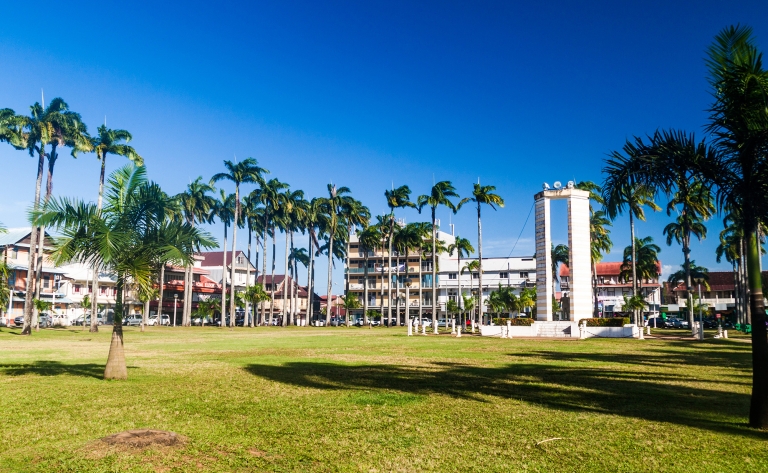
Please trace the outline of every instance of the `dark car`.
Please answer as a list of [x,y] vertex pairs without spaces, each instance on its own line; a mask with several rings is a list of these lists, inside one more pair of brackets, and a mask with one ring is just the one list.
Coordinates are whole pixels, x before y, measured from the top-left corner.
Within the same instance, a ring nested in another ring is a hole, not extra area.
[[338,317],[332,317],[330,321],[330,326],[340,326],[344,325],[344,322],[342,318]]
[[14,325],[19,326],[23,326],[24,322],[24,316],[19,316],[15,318],[14,319]]

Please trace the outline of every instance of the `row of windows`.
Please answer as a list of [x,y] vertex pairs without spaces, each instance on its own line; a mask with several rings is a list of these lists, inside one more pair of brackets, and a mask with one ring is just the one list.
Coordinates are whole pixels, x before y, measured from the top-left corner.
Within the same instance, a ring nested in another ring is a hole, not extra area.
[[[501,279],[507,279],[511,276],[509,272],[499,272],[497,276]],[[526,272],[519,272],[519,279],[528,279],[530,273]],[[449,273],[448,277],[450,280],[454,280],[458,279],[458,273]],[[479,279],[479,272],[472,272],[472,279]],[[490,276],[493,273],[485,273]]]
[[[112,287],[103,286],[99,286],[99,294],[106,296],[116,296],[117,291],[116,288]],[[91,293],[90,287],[79,284],[75,284],[73,287],[73,293],[78,294],[87,294]]]

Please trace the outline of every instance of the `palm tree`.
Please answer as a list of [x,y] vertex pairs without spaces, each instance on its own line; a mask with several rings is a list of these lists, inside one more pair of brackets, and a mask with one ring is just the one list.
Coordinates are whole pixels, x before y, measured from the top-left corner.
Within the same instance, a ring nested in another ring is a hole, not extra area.
[[[690,254],[691,250],[690,245],[692,234],[700,241],[706,238],[707,228],[704,222],[714,214],[715,208],[710,189],[703,185],[702,181],[695,181],[684,186],[685,192],[678,191],[668,204],[667,211],[668,216],[680,204],[681,208],[675,221],[667,225],[662,232],[666,235],[666,245],[671,246],[673,240],[681,244],[684,257],[684,267],[688,268],[691,263]],[[690,270],[685,279],[687,298],[690,302],[692,295],[692,285]],[[688,316],[690,325],[693,330],[693,313]]]
[[259,304],[271,300],[269,295],[264,288],[263,284],[256,283],[255,285],[249,286],[243,295],[243,298],[246,304],[249,304],[255,307]]
[[[260,236],[263,230],[263,215],[265,210],[255,198],[253,192],[243,198],[243,203],[241,209],[248,232],[247,256],[248,262],[246,266],[246,294],[250,287],[250,273],[251,265],[253,261],[251,251],[254,232],[255,232],[257,246],[255,268],[259,267],[259,251],[258,251]],[[247,298],[245,311],[249,319],[248,323],[250,328],[255,325],[255,307],[251,308]]]
[[[273,262],[272,269],[272,278],[274,279],[275,246],[274,217],[280,206],[280,192],[288,188],[288,185],[273,178],[262,185],[251,193],[251,197],[256,201],[260,202],[264,207],[264,218],[262,242],[264,247],[264,252],[262,276],[262,280],[266,282],[267,266],[267,233],[270,232],[272,237],[273,247],[272,258]],[[266,307],[262,305],[261,319],[263,324],[266,317]],[[269,323],[272,323],[274,304],[270,304],[270,318]],[[271,282],[271,297],[274,302],[274,281]]]
[[374,252],[381,242],[381,233],[376,225],[371,225],[357,232],[360,250],[364,253],[364,294],[363,299],[364,317],[368,316],[369,296],[368,292],[369,284],[369,257],[371,252]]
[[570,263],[569,259],[570,255],[570,251],[568,246],[564,244],[559,244],[556,246],[552,243],[551,252],[551,262],[553,278],[552,284],[553,294],[555,293],[555,283],[560,281],[558,270],[560,264],[565,264],[567,267]]
[[344,237],[345,235],[339,233],[339,226],[343,221],[344,215],[349,209],[352,204],[352,197],[348,195],[352,191],[347,187],[338,187],[334,184],[327,184],[328,197],[322,198],[322,210],[325,214],[328,220],[327,230],[328,240],[328,269],[327,292],[327,301],[329,310],[326,311],[326,325],[330,325],[332,293],[332,273],[334,253],[334,240],[340,236]]
[[[624,251],[623,262],[619,278],[621,280],[626,281],[632,278],[637,282],[638,288],[642,289],[641,280],[654,279],[660,276],[659,267],[658,254],[662,249],[653,243],[653,238],[649,236],[644,238],[635,240],[634,244],[626,247]],[[635,314],[635,322],[641,327],[643,319],[640,314]],[[645,297],[640,290],[632,295]]]
[[590,219],[590,234],[591,242],[590,246],[591,252],[593,294],[594,300],[594,317],[599,317],[599,302],[597,284],[598,286],[597,263],[601,261],[603,256],[611,251],[613,243],[609,236],[611,231],[606,228],[612,225],[610,220],[606,216],[605,211],[601,210],[591,214]]
[[[292,248],[289,258],[289,264],[295,283],[292,287],[296,286],[296,290],[292,300],[292,306],[295,314],[300,314],[300,309],[298,301],[299,299],[298,294],[300,287],[298,284],[298,265],[301,264],[305,266],[305,268],[309,268],[309,262],[310,258],[306,248]],[[298,319],[295,325],[299,325]]]
[[[226,192],[220,188],[220,196],[212,210],[212,217],[217,217],[224,226],[223,253],[222,271],[221,306],[221,326],[223,329],[226,319],[225,296],[227,288],[227,228],[234,219],[235,205],[235,194],[226,194]],[[234,280],[232,280],[232,286],[234,286]],[[162,305],[162,298],[160,302]]]
[[419,300],[417,322],[416,328],[418,331],[418,326],[421,322],[423,311],[423,290],[424,284],[423,265],[423,261],[427,259],[427,254],[430,254],[430,250],[427,246],[430,238],[432,225],[430,223],[422,222],[417,223],[421,236],[421,241],[418,249],[419,253],[419,270],[418,274],[419,282],[419,292],[418,296]]
[[[240,185],[246,183],[254,183],[260,185],[265,183],[263,175],[270,172],[266,169],[259,167],[257,160],[250,157],[240,162],[236,163],[226,160],[223,162],[227,172],[215,174],[211,179],[211,185],[221,180],[227,180],[233,182],[235,186],[235,199],[234,220],[232,240],[232,253],[233,259],[230,278],[232,283],[231,288],[230,313],[235,314],[235,301],[234,297],[235,289],[234,283],[235,279],[236,265],[234,259],[236,252],[237,229],[240,224],[239,218],[241,205],[240,200]],[[235,321],[233,315],[231,318],[231,326],[234,327]],[[226,264],[224,267],[226,271]]]
[[[469,240],[456,235],[454,243],[453,243],[448,246],[448,251],[451,256],[456,252],[457,254],[457,267],[460,271],[462,269],[461,262],[462,256],[467,257],[475,251]],[[463,295],[461,285],[461,278],[459,274],[457,278],[458,288],[458,293],[459,297],[457,299],[459,306],[459,312],[461,308],[461,296]]]
[[686,278],[690,275],[693,280],[700,280],[705,282],[705,288],[709,289],[708,283],[709,277],[709,272],[707,268],[696,265],[695,260],[691,260],[686,264],[681,265],[681,269],[673,273],[668,277],[667,282],[671,283],[673,290],[681,282],[685,282]]
[[437,262],[436,243],[437,237],[436,210],[438,206],[444,206],[450,209],[455,214],[461,207],[465,203],[469,201],[468,197],[460,200],[456,205],[450,199],[459,197],[454,187],[450,181],[440,181],[431,188],[430,194],[426,195],[420,195],[417,199],[417,207],[420,214],[423,207],[429,207],[431,211],[432,237],[432,322],[436,334],[437,332]]
[[195,247],[212,247],[216,243],[210,236],[185,223],[167,219],[168,208],[174,204],[157,185],[147,180],[145,167],[129,165],[118,170],[109,177],[104,208],[101,212],[94,204],[64,198],[50,200],[43,209],[32,211],[33,224],[51,226],[59,230],[62,236],[54,240],[53,260],[58,264],[70,262],[97,262],[99,267],[115,273],[117,290],[112,338],[109,355],[104,375],[105,379],[127,379],[127,373],[123,346],[122,325],[124,289],[129,281],[146,291],[151,289],[154,260],[164,258],[183,264],[189,264]]
[[603,186],[603,199],[605,203],[606,213],[611,220],[615,220],[617,216],[627,211],[629,215],[632,251],[632,294],[637,295],[637,273],[635,263],[637,259],[635,253],[635,227],[634,218],[645,221],[645,214],[644,207],[647,206],[656,211],[662,210],[653,200],[655,192],[646,179],[642,179],[642,158],[648,155],[649,151],[628,141],[623,148],[627,156],[617,151],[613,152],[603,171],[606,176]]
[[205,326],[206,320],[210,318],[212,319],[219,304],[215,299],[209,299],[205,300],[201,300],[198,302],[198,306],[193,315],[199,316],[201,319],[201,326]]
[[[102,204],[106,162],[107,155],[112,154],[122,156],[127,158],[136,165],[143,165],[144,161],[134,148],[126,144],[132,139],[132,135],[128,131],[120,129],[107,129],[106,124],[101,126],[97,129],[98,135],[90,139],[90,145],[92,150],[96,153],[97,159],[101,161],[99,183],[98,201],[97,202],[98,209],[102,209]],[[93,270],[92,292],[97,295],[98,287],[98,272]],[[92,318],[91,323],[91,331],[94,332],[98,331],[97,319]],[[96,297],[92,302],[92,312],[95,313],[96,309]]]
[[[33,210],[40,210],[40,198],[45,160],[48,159],[48,179],[46,187],[46,202],[50,197],[52,190],[52,180],[55,163],[58,157],[58,146],[69,146],[72,150],[72,155],[76,156],[79,151],[87,151],[90,147],[86,127],[82,122],[80,115],[69,110],[69,106],[60,98],[55,98],[45,108],[37,102],[30,107],[30,115],[9,118],[6,111],[6,123],[11,125],[4,127],[6,139],[14,148],[27,150],[30,156],[38,155],[38,161],[36,186]],[[27,287],[36,289],[26,291],[24,327],[21,334],[30,334],[34,307],[33,298],[39,298],[39,284],[42,267],[42,254],[37,254],[42,247],[43,228],[33,227],[31,231],[28,272],[27,277]],[[50,145],[50,151],[45,150]]]
[[[410,276],[408,273],[408,263],[411,251],[420,249],[422,242],[422,234],[420,225],[416,223],[406,225],[400,229],[396,236],[395,241],[398,254],[405,253],[405,270],[406,274],[405,289],[405,322],[410,324]],[[398,321],[399,319],[399,309],[398,311]]]
[[478,234],[479,288],[480,286],[479,297],[479,305],[480,316],[482,319],[483,305],[483,280],[482,257],[482,237],[481,214],[481,204],[489,205],[492,209],[496,210],[496,206],[500,207],[504,207],[504,201],[502,197],[492,192],[496,190],[496,186],[483,186],[478,183],[474,184],[472,201],[477,204]]
[[324,221],[325,217],[322,211],[322,199],[313,198],[307,205],[304,215],[305,218],[304,225],[309,235],[308,242],[308,253],[309,257],[307,290],[308,294],[307,309],[307,325],[309,325],[313,319],[314,301],[314,260],[316,253],[312,247],[319,249],[320,245],[318,239],[318,230],[325,225]]
[[[385,191],[384,195],[388,206],[390,208],[388,242],[388,271],[391,272],[392,264],[392,251],[395,221],[394,216],[394,210],[397,208],[405,208],[407,207],[416,208],[416,205],[410,201],[411,190],[406,184],[395,189]],[[392,282],[390,273],[388,285],[388,317],[389,321],[388,326],[392,326],[392,312],[391,308],[392,294]]]
[[[193,227],[198,223],[205,223],[210,222],[210,216],[211,212],[216,206],[216,199],[208,194],[214,192],[214,188],[210,185],[202,182],[202,177],[198,177],[195,181],[189,183],[187,189],[183,192],[176,195],[176,199],[180,206],[186,223]],[[185,269],[183,304],[182,325],[187,326],[191,325],[192,288],[194,284],[193,269],[193,265],[189,265]]]

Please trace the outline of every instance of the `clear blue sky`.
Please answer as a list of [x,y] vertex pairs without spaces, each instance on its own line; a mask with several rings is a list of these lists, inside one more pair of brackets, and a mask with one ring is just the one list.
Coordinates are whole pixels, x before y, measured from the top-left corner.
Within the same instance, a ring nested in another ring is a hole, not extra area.
[[[701,133],[710,100],[703,61],[704,51],[721,28],[735,23],[751,24],[763,50],[768,43],[768,2],[550,2],[277,2],[243,6],[214,2],[163,3],[69,2],[39,2],[30,12],[28,4],[5,3],[0,38],[0,104],[25,114],[44,88],[46,100],[59,96],[82,114],[92,132],[106,117],[109,127],[128,129],[134,136],[132,144],[145,157],[151,176],[170,193],[180,192],[191,179],[221,171],[223,159],[254,157],[275,176],[312,197],[324,193],[328,181],[345,185],[376,214],[385,212],[384,189],[407,183],[416,194],[426,193],[434,180],[452,180],[462,195],[469,195],[473,181],[496,185],[508,206],[497,212],[484,210],[484,253],[495,257],[509,255],[543,181],[600,180],[604,156],[632,136],[671,126]],[[0,221],[9,227],[22,226],[34,191],[35,160],[5,145],[0,147]],[[54,180],[54,193],[95,199],[99,167],[94,155],[59,159]],[[661,230],[670,218],[661,213],[638,225],[638,236],[652,235],[661,246],[663,265],[677,266],[683,261],[680,247],[664,245]],[[707,242],[693,245],[693,258],[715,269],[714,251],[721,222],[714,219]],[[458,234],[477,242],[475,212],[467,207],[453,218]],[[613,234],[616,249],[606,260],[617,260],[629,240],[627,218],[617,219]],[[514,253],[533,254],[533,226],[530,220]],[[554,209],[563,224],[554,239],[566,241],[565,205]],[[428,218],[412,212],[402,213],[409,222]],[[119,157],[110,157],[109,170],[124,163]],[[439,212],[445,229],[450,215]],[[324,271],[320,270],[318,284],[324,288]],[[333,276],[341,288],[341,271]]]

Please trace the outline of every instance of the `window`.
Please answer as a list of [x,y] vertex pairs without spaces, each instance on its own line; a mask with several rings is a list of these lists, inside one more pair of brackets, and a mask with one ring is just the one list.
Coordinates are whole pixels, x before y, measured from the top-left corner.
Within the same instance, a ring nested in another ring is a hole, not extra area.
[[99,289],[99,293],[102,295],[106,295],[107,291],[107,287],[103,286],[100,286]]
[[360,246],[357,244],[350,244],[350,249],[356,249]]
[[607,291],[607,295],[610,296],[615,296],[615,288],[608,288]]
[[472,278],[475,279],[479,279],[479,273],[475,272],[472,273]]
[[507,272],[500,272],[499,274],[499,278],[503,279],[507,279],[509,277],[509,273]]
[[73,287],[73,292],[77,294],[79,294],[81,291],[81,285],[77,284],[76,283]]
[[449,280],[456,280],[457,278],[457,273],[449,273],[448,278],[449,276]]
[[519,278],[522,279],[528,279],[529,277],[529,273],[527,272],[520,272],[519,274]]
[[238,265],[240,265],[244,264],[244,258],[242,256],[238,256],[236,261]]

